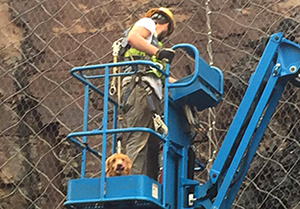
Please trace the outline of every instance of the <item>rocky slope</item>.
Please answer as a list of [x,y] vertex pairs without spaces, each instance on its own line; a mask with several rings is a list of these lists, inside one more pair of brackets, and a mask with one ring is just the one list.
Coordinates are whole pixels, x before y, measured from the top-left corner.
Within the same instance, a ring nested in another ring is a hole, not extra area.
[[[185,42],[194,44],[199,50],[201,55],[207,62],[211,61],[224,72],[224,100],[213,110],[216,115],[212,138],[215,144],[212,150],[208,150],[209,146],[205,143],[198,147],[200,158],[209,165],[213,151],[218,149],[246,88],[248,80],[260,57],[268,36],[276,31],[284,31],[286,37],[295,42],[300,42],[300,4],[298,0],[236,1],[211,0],[209,4],[211,15],[206,14],[206,1],[178,0],[166,1],[132,0],[103,0],[99,1],[79,0],[65,1],[51,0],[1,0],[0,8],[0,135],[0,208],[39,208],[46,209],[61,208],[66,194],[66,181],[79,176],[80,151],[64,139],[65,135],[73,131],[82,130],[83,86],[69,76],[69,71],[72,67],[111,61],[111,44],[136,20],[143,15],[148,8],[156,6],[168,6],[174,11],[177,26],[173,35],[165,41],[167,46]],[[299,164],[298,157],[300,153],[299,138],[299,91],[288,85],[260,146],[258,152],[235,202],[236,208],[299,208]],[[100,127],[101,122],[102,98],[91,93],[90,114],[90,128]],[[177,79],[186,75],[185,65],[190,62],[185,56],[178,54],[172,66],[172,73]],[[88,154],[90,160],[87,166],[88,176],[99,176],[99,160]],[[206,134],[210,135],[208,121],[208,112],[204,111],[201,116]],[[98,150],[102,140],[91,138],[89,142]],[[208,27],[212,30],[211,57],[208,42]],[[207,173],[201,173],[197,178],[204,182]]]

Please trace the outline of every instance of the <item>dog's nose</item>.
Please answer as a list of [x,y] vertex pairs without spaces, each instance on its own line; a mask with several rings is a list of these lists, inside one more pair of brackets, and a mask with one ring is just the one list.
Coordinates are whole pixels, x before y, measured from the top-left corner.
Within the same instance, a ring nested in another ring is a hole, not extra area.
[[123,164],[117,164],[117,169],[119,169],[123,168]]

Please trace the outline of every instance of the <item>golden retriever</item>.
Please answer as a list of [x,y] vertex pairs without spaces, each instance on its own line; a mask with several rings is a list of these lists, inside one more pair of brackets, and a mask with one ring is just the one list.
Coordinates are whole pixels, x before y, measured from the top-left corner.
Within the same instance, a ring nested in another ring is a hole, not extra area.
[[125,155],[120,153],[115,153],[106,159],[105,166],[105,176],[108,177],[118,176],[129,175],[132,167],[132,165],[131,161],[128,156]]

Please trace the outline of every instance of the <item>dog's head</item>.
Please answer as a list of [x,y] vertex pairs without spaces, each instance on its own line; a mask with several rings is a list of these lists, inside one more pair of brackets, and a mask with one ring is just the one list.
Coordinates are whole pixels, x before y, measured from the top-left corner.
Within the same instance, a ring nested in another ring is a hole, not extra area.
[[132,165],[131,161],[128,156],[118,153],[116,153],[107,158],[105,168],[106,177],[119,176],[125,175],[129,175]]

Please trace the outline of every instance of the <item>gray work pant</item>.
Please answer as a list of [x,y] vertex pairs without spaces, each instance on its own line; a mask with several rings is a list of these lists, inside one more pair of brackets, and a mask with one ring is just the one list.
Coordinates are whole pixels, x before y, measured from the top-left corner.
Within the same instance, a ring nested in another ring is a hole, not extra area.
[[[126,153],[133,163],[132,167],[131,174],[143,174],[148,176],[156,180],[158,172],[158,161],[159,143],[159,139],[151,134],[146,132],[130,132],[127,139],[126,144]],[[154,129],[153,119],[152,118],[153,114],[149,108],[147,102],[147,94],[145,90],[140,85],[136,85],[127,100],[126,107],[126,111],[124,112],[127,124],[127,127],[146,127]],[[152,95],[152,98],[157,110],[161,109],[160,108],[160,100],[155,96],[157,95]]]

